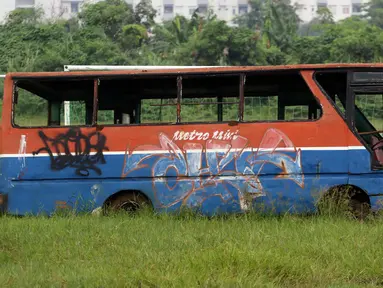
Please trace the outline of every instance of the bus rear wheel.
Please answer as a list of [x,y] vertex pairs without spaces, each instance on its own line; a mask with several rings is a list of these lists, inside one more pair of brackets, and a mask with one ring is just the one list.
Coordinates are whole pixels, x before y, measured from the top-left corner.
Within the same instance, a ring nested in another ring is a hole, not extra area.
[[145,208],[151,206],[149,200],[145,196],[138,192],[128,191],[126,192],[121,192],[116,195],[112,196],[107,202],[105,206],[107,210],[116,212],[123,211],[130,213],[136,213],[143,210]]

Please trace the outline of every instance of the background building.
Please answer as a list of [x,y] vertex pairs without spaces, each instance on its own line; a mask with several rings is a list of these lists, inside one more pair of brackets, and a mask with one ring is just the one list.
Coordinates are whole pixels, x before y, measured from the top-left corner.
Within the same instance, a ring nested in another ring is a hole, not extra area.
[[[177,15],[182,15],[189,18],[198,7],[200,13],[206,13],[208,9],[212,9],[220,19],[230,22],[237,16],[248,12],[250,8],[248,4],[248,0],[152,0],[153,7],[157,10],[156,22],[160,22],[171,19]],[[43,7],[46,17],[59,17],[68,18],[81,10],[81,4],[85,2],[97,2],[103,0],[1,0],[0,13],[0,19],[4,20],[7,14],[14,9],[18,8]],[[296,4],[298,8],[298,15],[304,22],[308,22],[316,16],[317,9],[321,7],[326,7],[332,12],[335,22],[354,15],[361,14],[362,4],[368,2],[368,0],[291,0],[292,4]],[[141,0],[124,0],[135,7]]]
[[366,0],[292,0],[292,3],[296,4],[298,9],[297,13],[303,22],[308,22],[312,20],[316,15],[317,9],[323,7],[327,7],[334,17],[334,20],[337,21],[342,20],[353,15],[360,15],[362,11],[362,5],[370,1]]
[[8,13],[17,8],[24,8],[41,7],[44,11],[46,17],[51,18],[59,17],[62,18],[68,18],[72,15],[78,13],[84,0],[1,0],[0,11],[0,18],[3,22]]

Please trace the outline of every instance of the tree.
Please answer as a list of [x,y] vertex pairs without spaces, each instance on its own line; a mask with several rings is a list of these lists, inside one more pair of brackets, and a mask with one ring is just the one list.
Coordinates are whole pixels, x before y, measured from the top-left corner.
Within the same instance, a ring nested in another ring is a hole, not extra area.
[[134,15],[135,21],[137,24],[141,24],[148,28],[154,24],[154,17],[155,19],[157,13],[155,9],[153,8],[151,0],[141,0],[136,6],[134,10]]
[[265,1],[263,0],[250,0],[249,3],[251,7],[251,11],[234,19],[234,23],[238,24],[240,26],[245,26],[251,29],[258,30],[260,30],[264,23],[264,5]]
[[294,49],[297,62],[302,63],[328,63],[333,62],[338,63],[361,62],[380,62],[383,58],[383,51],[381,45],[383,38],[383,30],[375,26],[370,25],[367,21],[363,20],[358,17],[351,17],[334,24],[324,24],[321,28],[321,34],[318,36],[299,37],[295,42]]
[[250,12],[236,19],[236,23],[240,26],[245,26],[259,32],[262,36],[262,40],[264,47],[269,48],[272,46],[277,46],[283,52],[288,52],[297,34],[300,20],[296,12],[296,8],[290,4],[290,0],[281,0],[277,1],[267,0],[250,0],[251,9]]
[[335,23],[334,18],[330,10],[326,7],[322,7],[317,10],[317,16],[313,18],[310,22],[302,25],[299,30],[299,34],[302,35],[313,36],[317,36],[321,34],[322,28],[326,25],[333,24]]
[[42,18],[44,14],[44,11],[40,8],[17,8],[9,13],[6,18],[6,22],[5,20],[6,25],[10,25],[29,24],[35,24],[41,21]]
[[148,39],[148,34],[146,29],[145,26],[137,24],[128,24],[130,25],[125,25],[122,29],[121,38],[120,36],[120,41],[119,41],[124,49],[133,49],[138,48],[142,45],[144,41]]
[[383,0],[371,0],[365,7],[365,11],[367,12],[367,16],[369,19],[370,23],[379,27],[383,29]]
[[122,31],[122,27],[129,24],[134,24],[134,16],[133,9],[123,0],[107,0],[92,4],[85,4],[83,11],[79,15],[79,19],[87,26],[98,27],[104,30],[106,35],[112,39],[117,39],[119,35],[118,34]]

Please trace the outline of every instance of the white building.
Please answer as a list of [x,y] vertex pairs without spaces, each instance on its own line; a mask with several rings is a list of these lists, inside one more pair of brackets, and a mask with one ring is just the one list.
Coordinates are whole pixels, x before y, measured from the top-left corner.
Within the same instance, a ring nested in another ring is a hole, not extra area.
[[24,8],[41,7],[44,11],[45,17],[50,18],[68,18],[72,15],[78,13],[81,8],[81,4],[85,0],[1,0],[0,9],[0,20],[3,21],[9,13],[13,10],[17,8]]
[[349,17],[353,15],[360,15],[362,11],[362,5],[370,1],[366,0],[292,0],[291,2],[297,5],[298,9],[298,14],[300,18],[303,22],[308,22],[312,20],[316,15],[317,9],[323,7],[327,7],[332,14],[335,21],[342,20]]
[[[152,4],[157,12],[156,22],[160,22],[171,19],[178,14],[183,16],[190,17],[197,8],[200,13],[205,13],[211,8],[220,19],[230,22],[237,16],[248,12],[250,8],[248,4],[248,0],[152,0]],[[2,3],[0,6],[0,19],[4,19],[9,12],[17,8],[42,7],[45,12],[45,16],[49,18],[56,17],[68,18],[81,10],[81,4],[85,2],[98,2],[103,0],[0,0]],[[335,22],[336,21],[355,15],[360,15],[362,4],[368,2],[368,0],[291,0],[292,4],[298,5],[298,15],[304,22],[308,22],[316,16],[317,9],[321,7],[327,7],[333,14]],[[129,5],[136,6],[141,0],[125,0]]]

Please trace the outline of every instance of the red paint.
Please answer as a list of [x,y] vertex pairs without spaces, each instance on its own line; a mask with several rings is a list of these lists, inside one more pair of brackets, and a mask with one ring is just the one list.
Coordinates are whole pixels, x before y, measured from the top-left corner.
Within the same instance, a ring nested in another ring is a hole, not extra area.
[[[383,64],[330,64],[326,65],[269,66],[263,67],[234,67],[199,69],[193,69],[192,73],[199,73],[242,72],[272,70],[302,69],[302,76],[323,108],[323,116],[318,121],[296,122],[267,122],[239,123],[235,126],[230,126],[229,123],[160,125],[150,126],[141,126],[137,125],[125,126],[104,127],[101,132],[107,137],[107,145],[111,151],[126,151],[128,144],[130,149],[144,145],[156,146],[158,142],[158,136],[161,132],[172,137],[176,131],[191,132],[195,130],[207,132],[211,135],[217,130],[225,131],[229,129],[233,131],[239,130],[239,135],[248,139],[253,143],[260,143],[265,132],[270,128],[278,129],[284,132],[297,147],[326,147],[349,146],[363,146],[360,142],[352,133],[313,80],[313,74],[316,69],[355,68],[383,68]],[[2,140],[0,144],[1,154],[17,154],[21,135],[27,135],[27,154],[44,146],[38,134],[39,128],[18,129],[11,126],[12,89],[13,85],[12,77],[37,77],[96,76],[140,74],[184,74],[192,72],[186,70],[157,70],[148,72],[134,71],[81,72],[27,73],[11,73],[6,76],[4,85],[5,89],[3,108],[2,131]],[[67,131],[68,127],[61,128],[43,128],[45,134],[51,137]],[[96,127],[82,129],[83,134],[87,134],[95,131]],[[176,144],[181,146],[189,141],[179,140]],[[193,140],[193,143],[204,143],[204,140]]]

